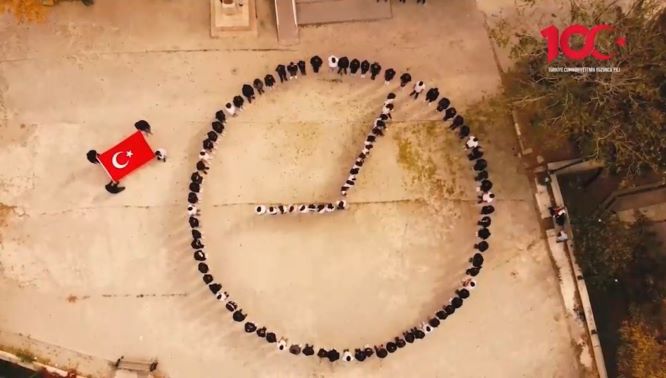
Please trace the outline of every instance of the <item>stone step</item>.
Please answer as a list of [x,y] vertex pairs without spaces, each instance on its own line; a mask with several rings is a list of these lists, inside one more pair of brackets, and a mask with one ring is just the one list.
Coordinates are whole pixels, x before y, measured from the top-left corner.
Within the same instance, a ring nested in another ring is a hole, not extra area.
[[390,2],[370,0],[296,0],[296,5],[298,24],[301,25],[370,20],[385,19],[393,17]]
[[296,18],[296,11],[294,8],[294,4],[293,0],[275,0],[275,8],[277,27],[278,35],[278,39],[281,44],[293,44],[298,42],[299,38],[298,26]]

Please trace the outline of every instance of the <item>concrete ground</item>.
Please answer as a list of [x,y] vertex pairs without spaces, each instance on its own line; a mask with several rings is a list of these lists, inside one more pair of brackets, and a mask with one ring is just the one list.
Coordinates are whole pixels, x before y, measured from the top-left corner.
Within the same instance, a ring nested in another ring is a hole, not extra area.
[[[438,2],[425,6],[394,4],[392,20],[370,23],[335,24],[301,29],[301,44],[282,49],[276,42],[270,1],[259,1],[260,36],[209,39],[208,4],[182,0],[119,2],[99,0],[89,9],[72,2],[57,6],[44,25],[16,25],[7,17],[0,24],[0,315],[0,345],[30,347],[37,354],[96,377],[110,373],[106,363],[122,355],[160,359],[160,370],[170,377],[265,376],[424,377],[575,377],[582,374],[566,322],[564,309],[526,177],[513,153],[512,130],[485,125],[480,136],[487,148],[498,197],[491,249],[477,289],[463,308],[426,339],[386,359],[345,366],[283,355],[255,338],[246,336],[203,286],[189,253],[185,206],[187,180],[212,114],[248,81],[273,70],[276,64],[319,53],[366,57],[434,84],[462,111],[499,87],[499,78],[477,5],[472,1]],[[400,97],[388,135],[380,141],[349,196],[350,210],[323,217],[262,218],[251,215],[253,203],[333,199],[389,87],[368,80],[309,74],[262,97],[229,125],[206,183],[202,219],[213,272],[253,318],[295,341],[342,347],[382,342],[421,320],[446,301],[459,282],[472,246],[476,211],[472,178],[459,141],[427,121],[435,119],[433,110]],[[105,174],[84,159],[88,148],[103,150],[131,132],[134,120],[148,119],[156,132],[148,141],[169,151],[167,164],[153,163],[125,180],[127,191],[111,197],[103,189]],[[26,334],[40,343],[17,339]]]

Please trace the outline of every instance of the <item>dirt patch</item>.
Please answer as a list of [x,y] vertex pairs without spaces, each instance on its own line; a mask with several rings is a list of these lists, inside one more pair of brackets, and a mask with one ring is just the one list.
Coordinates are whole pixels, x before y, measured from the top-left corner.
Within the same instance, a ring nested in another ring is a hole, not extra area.
[[1,231],[7,226],[9,217],[11,213],[15,212],[15,206],[9,206],[2,203],[0,203],[0,243],[2,243],[3,239],[3,234]]
[[455,168],[457,159],[449,154],[451,149],[446,142],[444,134],[447,130],[442,127],[440,121],[429,121],[412,125],[408,128],[398,130],[394,135],[394,139],[398,142],[398,161],[411,174],[411,184],[420,186],[425,189],[425,196],[428,203],[435,204],[445,197],[449,198],[461,193],[457,189],[457,177],[450,172],[451,168]]

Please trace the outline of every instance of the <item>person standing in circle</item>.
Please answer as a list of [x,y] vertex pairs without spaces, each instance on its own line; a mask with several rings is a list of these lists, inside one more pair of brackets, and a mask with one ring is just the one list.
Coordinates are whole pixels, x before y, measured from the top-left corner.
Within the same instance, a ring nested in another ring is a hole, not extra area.
[[253,86],[256,91],[261,95],[264,93],[263,86],[264,86],[263,82],[259,79],[258,78],[253,81]]
[[311,57],[310,62],[312,66],[314,73],[318,73],[320,68],[323,63],[322,59],[317,55]]
[[360,67],[360,61],[357,59],[355,58],[351,60],[350,65],[350,71],[351,75],[356,75]]
[[273,75],[269,74],[267,74],[264,78],[264,82],[266,86],[269,90],[273,88],[273,86],[275,83],[275,79]]
[[396,72],[394,69],[390,68],[384,72],[384,75],[385,85],[389,85],[390,81],[395,77]]
[[302,75],[306,75],[306,65],[305,61],[301,60],[300,59],[297,63],[298,68],[301,74]]
[[366,75],[370,68],[370,64],[367,60],[363,60],[361,63],[360,67],[361,69],[361,78],[365,78]]
[[298,78],[298,66],[292,62],[291,61],[287,67],[287,70],[289,74],[289,80],[293,79],[294,78]]
[[242,93],[247,99],[249,104],[250,103],[251,103],[254,98],[255,100],[255,95],[254,90],[252,86],[248,84],[244,84],[242,87]]
[[329,71],[331,72],[335,72],[335,71],[338,67],[338,59],[336,56],[332,55],[328,57],[328,63]]
[[143,120],[140,120],[135,123],[135,128],[140,131],[144,133],[149,135],[152,134],[150,125],[147,121]]
[[422,81],[418,81],[414,86],[413,90],[410,94],[409,97],[414,96],[415,101],[416,100],[421,92],[425,89],[426,86],[424,82]]
[[93,164],[99,164],[99,159],[98,161],[99,155],[96,150],[89,150],[86,155],[88,161]]
[[411,75],[408,73],[406,72],[402,74],[400,78],[400,87],[403,88],[412,80]]
[[283,64],[279,64],[276,68],[275,70],[279,77],[281,83],[288,80],[287,75],[286,68]]
[[371,80],[375,80],[376,76],[381,72],[381,66],[379,63],[375,62],[370,66],[371,78]]
[[348,58],[345,55],[338,60],[338,74],[342,75],[343,74],[347,74],[347,67],[348,69],[350,63]]

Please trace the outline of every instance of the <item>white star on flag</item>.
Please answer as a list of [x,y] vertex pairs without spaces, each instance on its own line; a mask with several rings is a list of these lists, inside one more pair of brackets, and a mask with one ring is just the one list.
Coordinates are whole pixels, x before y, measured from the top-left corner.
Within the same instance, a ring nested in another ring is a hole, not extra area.
[[128,150],[126,154],[127,157],[130,158],[134,155],[133,154],[131,150]]

